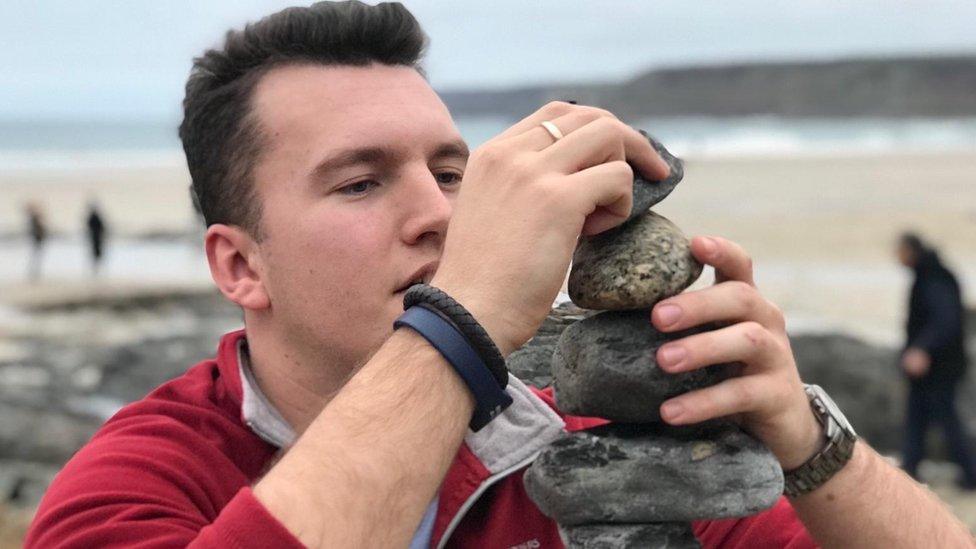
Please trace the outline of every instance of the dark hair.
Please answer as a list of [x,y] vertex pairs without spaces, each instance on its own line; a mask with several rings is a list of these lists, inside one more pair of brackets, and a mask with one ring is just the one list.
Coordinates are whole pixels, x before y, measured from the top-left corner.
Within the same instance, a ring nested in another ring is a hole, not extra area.
[[917,256],[918,256],[929,249],[918,234],[913,232],[903,232],[900,237],[900,242],[902,246],[904,246],[910,250]]
[[423,73],[420,64],[427,40],[418,22],[401,3],[387,3],[371,6],[358,1],[343,2],[319,2],[308,7],[288,8],[245,26],[244,31],[230,30],[221,49],[211,49],[195,60],[187,84],[183,102],[184,116],[179,131],[192,181],[191,193],[194,204],[208,225],[222,223],[240,226],[259,239],[260,204],[254,193],[253,170],[262,145],[261,129],[250,108],[252,92],[260,78],[272,68],[290,64],[304,64],[367,66],[372,63],[410,66]]

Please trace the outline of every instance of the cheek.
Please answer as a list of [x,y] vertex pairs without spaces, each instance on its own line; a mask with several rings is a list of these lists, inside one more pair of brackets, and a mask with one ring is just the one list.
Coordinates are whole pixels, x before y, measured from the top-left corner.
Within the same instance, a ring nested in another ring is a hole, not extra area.
[[297,289],[308,295],[325,294],[334,299],[336,294],[357,293],[357,289],[366,289],[389,283],[388,251],[392,236],[386,226],[361,214],[355,216],[333,211],[319,215],[308,215],[295,218],[288,233],[281,235],[275,247],[275,258],[270,262],[271,270],[277,271],[278,285],[287,284],[290,290]]

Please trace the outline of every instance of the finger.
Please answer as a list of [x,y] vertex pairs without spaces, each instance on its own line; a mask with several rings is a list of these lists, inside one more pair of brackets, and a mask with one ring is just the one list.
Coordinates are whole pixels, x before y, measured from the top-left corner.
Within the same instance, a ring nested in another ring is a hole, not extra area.
[[753,267],[752,259],[742,247],[732,241],[719,237],[696,237],[692,239],[691,247],[693,255],[700,261],[715,268],[717,283],[733,280],[741,281],[754,286]]
[[540,155],[545,159],[546,165],[563,174],[570,174],[607,162],[627,159],[624,141],[624,131],[631,129],[615,119],[599,118],[589,122],[578,128],[559,141],[540,151]]
[[[594,118],[599,115],[613,117],[613,115],[608,111],[592,107],[575,105],[564,101],[552,101],[535,112],[512,126],[497,136],[496,139],[508,139],[542,127],[541,122],[555,120],[572,112],[589,112]],[[564,130],[563,126],[558,126],[560,130]]]
[[626,159],[648,180],[660,180],[666,178],[669,173],[669,167],[646,138],[632,128],[614,118],[599,117],[568,133],[564,132],[565,137],[542,150],[541,154],[562,173],[570,173],[610,160]]
[[629,217],[632,206],[632,198],[633,170],[625,161],[619,160],[594,166],[571,175],[563,181],[569,187],[580,190],[573,193],[582,198],[590,205],[588,211],[583,211],[587,216],[582,229],[583,235],[590,235],[605,231],[620,224]]
[[[539,121],[535,126],[517,135],[507,138],[506,143],[519,150],[543,151],[585,126],[597,120],[617,120],[610,114],[597,109],[578,107],[552,119]],[[543,121],[549,122],[555,126],[563,137],[558,139],[542,125]]]
[[737,414],[754,412],[766,406],[772,397],[767,389],[772,383],[766,376],[755,375],[731,378],[710,387],[689,392],[666,401],[661,405],[660,412],[662,419],[672,425],[686,425]]
[[[615,153],[622,143],[623,156],[647,179],[653,181],[663,180],[670,174],[670,168],[644,136],[618,120],[610,112],[590,107],[573,107],[568,112],[552,119],[538,119],[533,127],[516,126],[526,130],[516,135],[509,135],[506,139],[507,144],[517,150],[544,151],[546,162],[557,162],[556,169],[564,173],[572,173],[604,161],[618,159]],[[556,126],[563,137],[558,140],[540,124],[545,120]],[[578,133],[583,129],[588,130],[583,134]]]
[[663,332],[671,332],[715,322],[731,322],[754,321],[769,329],[785,333],[785,319],[779,308],[761,296],[755,287],[741,281],[728,281],[700,290],[680,294],[656,304],[652,310],[651,319],[654,326]]
[[720,329],[693,335],[663,345],[656,354],[657,363],[665,372],[674,373],[690,371],[717,364],[744,363],[748,370],[759,371],[765,369],[770,362],[770,358],[777,356],[782,349],[773,334],[760,324],[751,321],[739,323]]

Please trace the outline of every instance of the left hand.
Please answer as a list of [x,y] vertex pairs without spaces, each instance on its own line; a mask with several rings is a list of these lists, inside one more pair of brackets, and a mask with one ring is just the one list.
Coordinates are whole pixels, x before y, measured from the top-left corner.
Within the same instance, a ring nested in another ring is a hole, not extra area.
[[910,378],[920,378],[927,374],[931,365],[931,359],[928,353],[923,349],[916,347],[910,347],[902,354],[902,367]]
[[778,308],[760,295],[753,281],[752,260],[740,246],[721,237],[697,237],[692,240],[692,252],[698,260],[715,268],[717,282],[710,288],[681,294],[658,303],[652,311],[652,324],[662,332],[673,332],[712,322],[720,322],[727,327],[686,337],[662,346],[657,355],[659,365],[669,373],[683,372],[722,363],[740,363],[744,365],[739,375],[712,386],[672,398],[661,405],[661,417],[672,425],[692,424],[723,416],[738,415],[744,428],[762,441],[777,457],[785,471],[799,467],[823,445],[823,432],[812,411],[799,376],[786,331],[784,316]]

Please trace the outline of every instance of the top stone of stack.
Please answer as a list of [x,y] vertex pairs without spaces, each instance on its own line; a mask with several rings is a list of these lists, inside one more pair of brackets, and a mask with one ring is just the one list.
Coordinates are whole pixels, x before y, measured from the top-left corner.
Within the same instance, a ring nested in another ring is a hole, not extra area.
[[648,181],[636,174],[633,186],[633,203],[631,213],[626,222],[629,222],[643,214],[653,206],[666,198],[683,178],[684,171],[682,161],[674,156],[659,142],[647,135],[644,131],[640,130],[660,156],[668,165],[670,169],[669,177],[661,181]]

